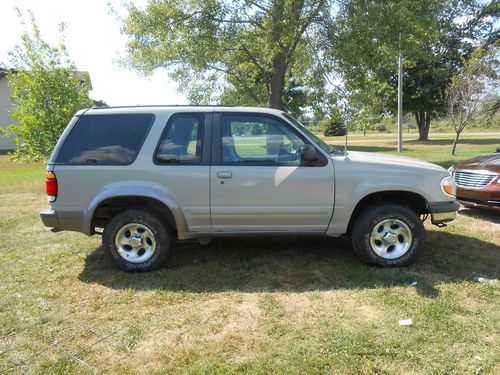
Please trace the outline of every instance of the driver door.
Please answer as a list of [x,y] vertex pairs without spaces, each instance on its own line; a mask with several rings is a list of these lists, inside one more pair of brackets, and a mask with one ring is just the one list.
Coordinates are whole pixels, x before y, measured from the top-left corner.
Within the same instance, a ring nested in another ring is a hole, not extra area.
[[279,117],[266,114],[219,113],[214,115],[214,136],[210,182],[211,188],[211,214],[212,230],[218,232],[325,232],[333,212],[334,196],[334,178],[332,159],[322,154],[322,163],[314,165],[306,165],[300,161],[300,150],[305,143],[310,143],[295,128]]

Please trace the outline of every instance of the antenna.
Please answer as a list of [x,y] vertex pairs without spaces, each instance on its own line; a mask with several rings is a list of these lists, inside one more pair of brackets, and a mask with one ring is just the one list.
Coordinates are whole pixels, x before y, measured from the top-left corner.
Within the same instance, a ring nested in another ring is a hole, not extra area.
[[344,152],[346,156],[347,154],[347,149],[348,133],[348,127],[346,123],[345,126],[345,141]]

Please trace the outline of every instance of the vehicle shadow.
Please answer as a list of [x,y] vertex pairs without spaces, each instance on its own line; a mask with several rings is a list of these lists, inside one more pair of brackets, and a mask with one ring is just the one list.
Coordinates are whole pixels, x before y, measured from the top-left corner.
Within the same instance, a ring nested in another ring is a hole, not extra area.
[[463,215],[465,216],[489,221],[495,224],[500,224],[500,211],[495,211],[487,209],[475,208],[463,208],[458,211],[458,215]]
[[119,271],[110,266],[102,249],[98,248],[86,258],[84,269],[79,276],[80,280],[87,283],[96,283],[115,289],[178,291],[194,293],[237,291],[244,292],[271,292],[275,291],[298,292],[339,289],[377,288],[409,285],[416,280],[416,291],[422,296],[434,299],[439,293],[435,286],[444,283],[458,283],[472,280],[475,275],[498,278],[500,265],[498,259],[500,248],[491,243],[460,235],[445,232],[429,231],[424,255],[412,267],[396,268],[383,268],[365,265],[359,262],[352,252],[348,238],[311,238],[303,237],[245,238],[233,238],[217,239],[205,247],[195,243],[177,243],[166,267],[154,272],[144,273],[128,273]]

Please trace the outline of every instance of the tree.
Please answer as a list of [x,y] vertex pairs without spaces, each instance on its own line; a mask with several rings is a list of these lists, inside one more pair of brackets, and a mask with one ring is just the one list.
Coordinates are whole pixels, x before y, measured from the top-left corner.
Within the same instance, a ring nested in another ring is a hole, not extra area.
[[342,113],[338,109],[333,111],[328,119],[327,119],[323,134],[326,136],[345,136],[347,131],[345,122]]
[[[330,25],[329,36],[331,56],[335,59],[349,91],[352,97],[361,96],[364,100],[365,107],[370,107],[372,103],[370,98],[381,98],[383,105],[381,113],[395,113],[397,106],[397,56],[401,50],[404,57],[404,85],[403,106],[404,110],[414,115],[418,126],[420,140],[427,140],[431,119],[445,113],[445,90],[464,61],[479,44],[491,44],[498,36],[495,20],[499,13],[498,0],[492,0],[488,5],[471,0],[342,0],[335,22]],[[398,41],[401,33],[402,42]]]
[[452,149],[452,155],[454,155],[460,134],[469,125],[473,123],[482,115],[488,116],[489,114],[484,111],[487,103],[493,102],[496,104],[495,95],[499,89],[498,74],[498,63],[497,48],[493,48],[487,53],[481,48],[472,54],[471,58],[467,61],[457,75],[453,77],[452,81],[446,93],[446,99],[447,111],[456,131],[456,135]]
[[141,9],[132,4],[127,7],[128,14],[124,21],[123,32],[130,37],[127,47],[128,57],[126,64],[147,75],[159,68],[168,68],[182,91],[186,92],[191,102],[204,103],[215,101],[225,104],[264,105],[279,109],[287,108],[298,114],[303,107],[310,104],[310,98],[317,98],[318,91],[325,93],[325,79],[318,80],[325,69],[319,58],[320,50],[311,51],[312,46],[318,49],[321,24],[330,19],[331,1],[323,0],[211,0],[207,1],[197,0],[184,1],[164,0],[160,1],[149,1],[145,9]]
[[[63,43],[56,47],[50,45],[43,40],[33,15],[30,11],[31,33],[27,31],[22,35],[22,44],[14,49],[10,54],[12,68],[7,75],[13,106],[10,112],[13,118],[19,124],[9,126],[7,133],[15,137],[14,141],[17,147],[12,157],[19,159],[25,159],[46,160],[50,154],[65,127],[72,117],[79,109],[91,107],[92,103],[88,96],[90,86],[89,77],[77,77],[75,66],[69,58]],[[64,25],[59,28],[64,32]]]

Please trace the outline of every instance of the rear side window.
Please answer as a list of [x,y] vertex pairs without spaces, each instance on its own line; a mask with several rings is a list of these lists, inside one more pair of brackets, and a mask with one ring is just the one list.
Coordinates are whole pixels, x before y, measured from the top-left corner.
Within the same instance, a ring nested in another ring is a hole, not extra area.
[[56,163],[63,164],[121,165],[131,164],[135,159],[154,120],[154,114],[114,114],[110,115],[93,115],[83,116],[71,131],[58,155]]
[[177,115],[173,115],[169,120],[162,135],[156,151],[154,162],[158,164],[197,164],[201,162],[202,156],[203,115],[199,114],[181,114]]

